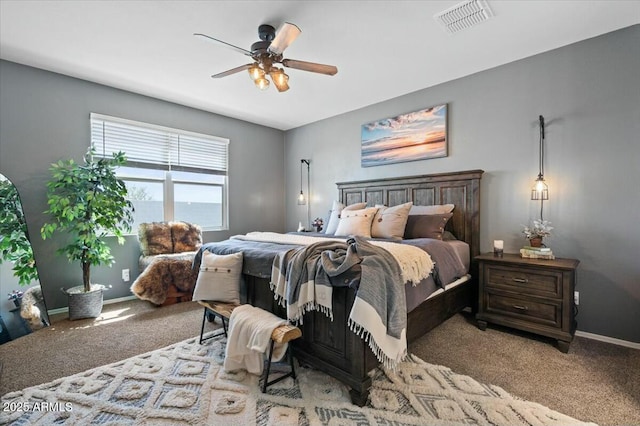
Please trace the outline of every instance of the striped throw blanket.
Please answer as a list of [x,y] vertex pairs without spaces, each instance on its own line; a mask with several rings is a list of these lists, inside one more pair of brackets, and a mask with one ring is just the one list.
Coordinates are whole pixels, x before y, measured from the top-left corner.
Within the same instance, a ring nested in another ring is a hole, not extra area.
[[365,339],[380,362],[387,367],[394,368],[397,363],[403,360],[407,353],[406,332],[407,311],[402,270],[394,256],[384,249],[362,238],[355,237],[346,241],[326,240],[278,254],[273,262],[271,285],[277,299],[287,310],[288,319],[294,322],[302,323],[303,314],[308,311],[319,310],[332,318],[332,291],[331,278],[341,274],[356,264],[361,265],[361,277],[354,303],[349,316],[348,325],[353,332]]

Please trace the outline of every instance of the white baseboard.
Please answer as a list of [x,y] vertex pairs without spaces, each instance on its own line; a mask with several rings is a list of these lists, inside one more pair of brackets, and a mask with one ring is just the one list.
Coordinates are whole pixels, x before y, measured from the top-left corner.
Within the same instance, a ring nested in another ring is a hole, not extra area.
[[596,334],[580,331],[576,331],[575,334],[577,336],[599,341],[600,341],[617,345],[627,347],[634,349],[640,349],[640,343],[633,342]]
[[[117,298],[104,300],[103,304],[110,304],[127,301],[130,300],[138,299],[136,296],[132,295],[130,296],[123,297]],[[61,307],[63,308],[59,308],[48,310],[47,311],[48,315],[53,315],[57,314],[66,313],[68,312],[68,307]]]

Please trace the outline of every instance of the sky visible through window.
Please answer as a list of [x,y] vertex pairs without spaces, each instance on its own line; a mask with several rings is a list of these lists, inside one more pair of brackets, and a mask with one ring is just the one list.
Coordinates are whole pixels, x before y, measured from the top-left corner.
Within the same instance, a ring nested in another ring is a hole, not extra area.
[[[171,174],[175,189],[174,198],[174,202],[186,202],[203,201],[209,203],[222,203],[223,192],[221,187],[208,186],[203,184],[224,185],[225,176],[186,172],[182,172],[172,171]],[[142,168],[122,167],[118,171],[118,176],[127,182],[128,187],[144,188],[145,199],[152,201],[159,201],[163,199],[163,183],[166,171]],[[157,182],[143,181],[136,181],[136,179],[154,180]]]

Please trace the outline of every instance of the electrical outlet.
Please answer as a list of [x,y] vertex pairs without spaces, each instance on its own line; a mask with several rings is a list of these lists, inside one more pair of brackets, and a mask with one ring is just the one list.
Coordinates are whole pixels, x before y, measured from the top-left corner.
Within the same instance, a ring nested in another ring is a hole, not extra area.
[[574,293],[574,299],[575,305],[579,305],[579,293],[580,292],[576,291]]
[[123,269],[122,272],[122,279],[125,283],[126,282],[130,281],[130,276],[129,269]]

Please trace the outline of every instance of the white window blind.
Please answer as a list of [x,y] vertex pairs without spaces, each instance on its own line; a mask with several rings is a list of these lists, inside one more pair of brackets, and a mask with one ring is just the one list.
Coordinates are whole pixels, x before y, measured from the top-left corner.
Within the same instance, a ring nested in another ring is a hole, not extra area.
[[201,171],[212,174],[226,175],[228,166],[228,139],[143,123],[91,113],[91,145],[98,156],[110,158],[115,153],[122,150],[126,154],[128,165],[140,167],[147,167],[160,168],[168,170]]

